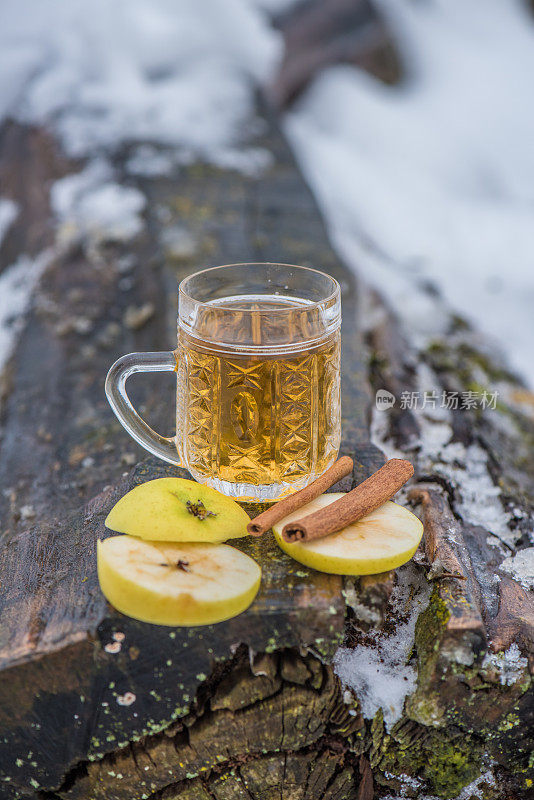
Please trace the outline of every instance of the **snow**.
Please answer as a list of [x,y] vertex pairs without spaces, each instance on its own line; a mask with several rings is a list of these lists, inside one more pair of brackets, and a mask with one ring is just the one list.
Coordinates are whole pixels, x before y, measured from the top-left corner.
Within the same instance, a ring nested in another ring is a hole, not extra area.
[[298,4],[299,0],[253,0],[253,4],[257,7],[265,10],[274,16],[278,14],[282,14]]
[[118,241],[126,240],[139,233],[143,224],[140,215],[145,206],[146,201],[144,196],[138,189],[118,184],[112,178],[112,170],[105,161],[97,159],[90,162],[82,172],[67,176],[55,182],[51,190],[51,206],[61,225],[59,235],[60,241],[67,242],[80,238],[97,240],[104,239]]
[[[420,473],[429,472],[443,477],[454,488],[459,499],[454,509],[466,523],[480,526],[489,532],[488,542],[501,548],[501,542],[513,549],[521,534],[519,530],[511,527],[512,514],[503,507],[501,488],[495,484],[490,472],[487,451],[476,442],[467,446],[460,442],[452,442],[453,433],[451,411],[438,405],[434,408],[416,409],[414,413],[420,430],[420,435],[407,450],[413,449]],[[388,411],[373,409],[371,428],[371,441],[384,451],[388,458],[402,458],[407,455],[399,451],[389,438]],[[436,392],[440,397],[442,388],[432,370],[426,364],[417,366],[417,387],[420,392]]]
[[49,262],[51,257],[50,252],[44,251],[33,260],[23,255],[0,275],[0,375],[11,353],[18,333],[21,327],[22,317],[28,308],[32,292],[40,276]]
[[[0,122],[6,117],[52,128],[68,155],[87,159],[82,172],[62,178],[51,189],[51,203],[59,224],[57,245],[64,246],[84,239],[94,243],[103,240],[125,241],[142,231],[145,196],[136,188],[124,184],[124,177],[111,167],[112,157],[127,145],[126,172],[133,176],[162,175],[197,158],[256,175],[270,163],[271,155],[262,148],[242,146],[245,137],[259,128],[254,116],[255,89],[271,72],[282,51],[281,36],[267,24],[267,12],[244,0],[204,0],[201,8],[194,0],[181,0],[179,7],[171,0],[96,0],[90,4],[83,0],[48,0],[5,0],[0,6],[0,71],[10,77],[0,85]],[[14,206],[0,202],[0,237],[12,220]]]
[[[449,441],[453,434],[451,425],[446,422],[429,418],[428,412],[416,412],[418,423],[420,427],[420,439],[413,444],[417,452],[417,459],[423,473],[427,464],[431,466],[432,473],[443,477],[455,488],[460,499],[454,509],[466,523],[484,527],[490,534],[489,540],[495,544],[495,538],[513,547],[522,534],[510,527],[511,514],[506,511],[501,501],[502,493],[500,488],[494,483],[489,470],[487,452],[477,443],[465,447],[462,443]],[[389,458],[405,457],[406,453],[399,452],[387,437],[387,411],[373,410],[371,433],[371,441],[383,450]]]
[[435,0],[432,4],[382,0],[379,4],[393,31],[409,75],[401,87],[388,87],[353,67],[337,66],[319,76],[286,123],[286,130],[326,216],[333,240],[342,256],[386,294],[411,333],[431,336],[442,331],[443,314],[435,315],[437,302],[424,288],[428,282],[439,288],[447,303],[505,346],[509,361],[534,385],[532,349],[534,342],[534,237],[534,108],[529,101],[534,63],[534,23],[520,0],[488,0],[482,13],[478,0]]
[[[197,158],[254,175],[263,171],[272,158],[263,148],[242,146],[246,137],[261,129],[253,114],[257,84],[268,79],[282,53],[281,35],[268,25],[268,11],[284,7],[284,0],[266,2],[264,9],[246,0],[204,0],[201,6],[194,0],[124,0],[87,2],[83,0],[4,0],[0,5],[0,73],[10,77],[0,83],[0,125],[7,116],[23,123],[45,125],[59,138],[67,155],[86,159],[80,172],[60,179],[51,187],[51,206],[58,223],[56,250],[81,242],[90,246],[104,240],[127,241],[142,231],[146,198],[137,188],[127,185],[128,176],[163,175]],[[22,256],[0,276],[0,370],[10,355],[32,292],[47,259]],[[15,202],[0,198],[0,241],[18,213]],[[111,165],[114,156],[125,153],[126,177]]]
[[[441,800],[435,795],[420,794],[420,789],[423,783],[419,779],[406,775],[395,775],[385,772],[386,778],[396,780],[401,782],[400,794],[394,796],[390,794],[384,796],[382,800],[403,800],[414,797],[414,790],[418,792],[417,796],[417,800]],[[485,786],[494,787],[496,783],[492,770],[488,769],[472,782],[463,789],[456,797],[450,800],[473,800],[473,798],[479,798],[482,800],[486,795],[484,788]]]
[[384,770],[384,775],[387,780],[394,780],[400,782],[400,794],[395,798],[391,795],[387,795],[387,800],[397,800],[397,798],[413,797],[414,791],[418,792],[418,797],[423,782],[420,779],[401,773],[397,775]]
[[[466,447],[457,442],[445,446],[440,450],[433,468],[436,474],[442,475],[456,488],[461,499],[455,509],[466,523],[480,526],[512,547],[514,546],[521,533],[510,528],[511,515],[505,510],[501,501],[501,488],[494,483],[489,471],[487,453],[479,444],[473,444]],[[457,458],[462,464],[462,468],[456,465]]]
[[505,651],[497,653],[487,653],[482,663],[482,669],[494,668],[498,672],[501,685],[512,685],[518,681],[524,675],[528,665],[528,659],[522,656],[518,646],[515,642]]
[[52,126],[69,155],[86,156],[117,150],[122,144],[146,141],[177,148],[209,160],[243,159],[247,156],[238,146],[253,124],[254,87],[269,76],[282,50],[281,36],[267,24],[267,14],[245,0],[205,0],[201,5],[194,0],[129,0],[108,1],[64,0],[4,0],[0,7],[0,71],[11,76],[0,88],[0,117],[11,115],[17,119]]
[[[302,166],[321,203],[338,251],[354,269],[362,270],[387,296],[417,342],[446,330],[448,316],[427,285],[437,285],[450,308],[459,311],[505,346],[511,363],[534,383],[534,362],[530,359],[534,337],[534,241],[532,230],[534,190],[534,109],[529,101],[534,60],[534,25],[519,0],[488,0],[482,15],[478,0],[436,0],[431,4],[377,0],[395,36],[408,75],[400,87],[387,87],[355,67],[334,67],[323,72],[287,119],[285,126]],[[270,24],[269,14],[285,11],[295,0],[203,0],[149,0],[68,0],[5,0],[0,5],[0,71],[10,77],[0,85],[0,116],[48,126],[57,134],[68,154],[104,163],[127,145],[125,168],[129,175],[162,175],[197,158],[255,174],[269,165],[270,153],[242,143],[260,125],[254,118],[254,93],[258,85],[269,81],[282,55],[282,37]],[[141,199],[112,172],[82,195],[72,191],[73,206],[60,214],[63,235],[70,225],[80,235],[132,236],[140,229]],[[101,230],[114,208],[108,232]],[[0,232],[6,206],[0,204]]]
[[417,618],[428,604],[431,589],[414,564],[409,563],[397,571],[397,583],[392,594],[390,615],[396,620],[394,631],[388,634],[383,630],[373,631],[368,634],[368,643],[360,644],[353,648],[340,647],[334,658],[334,669],[344,686],[352,689],[358,699],[363,716],[367,719],[372,719],[381,707],[387,730],[402,716],[405,698],[415,690],[417,676],[415,668],[409,661],[413,648]]
[[129,174],[149,177],[153,177],[170,173],[176,164],[176,158],[172,152],[162,152],[161,149],[149,144],[136,146],[127,161],[126,167]]
[[508,573],[524,587],[524,588],[534,590],[534,547],[529,547],[519,551],[513,556],[507,557],[500,566],[502,570]]

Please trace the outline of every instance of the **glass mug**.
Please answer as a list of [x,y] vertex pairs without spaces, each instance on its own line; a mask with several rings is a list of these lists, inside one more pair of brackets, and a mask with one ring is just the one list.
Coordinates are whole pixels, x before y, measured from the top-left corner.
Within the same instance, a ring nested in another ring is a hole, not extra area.
[[[314,269],[274,263],[249,263],[209,268],[185,278],[179,285],[178,342],[177,351],[123,355],[111,368],[106,379],[106,393],[111,407],[126,430],[140,445],[163,460],[186,468],[195,479],[241,501],[275,501],[309,484],[335,461],[340,443],[340,339],[341,309],[339,284],[331,277]],[[125,390],[126,379],[135,372],[177,371],[176,437],[166,438],[153,431],[134,409]]]

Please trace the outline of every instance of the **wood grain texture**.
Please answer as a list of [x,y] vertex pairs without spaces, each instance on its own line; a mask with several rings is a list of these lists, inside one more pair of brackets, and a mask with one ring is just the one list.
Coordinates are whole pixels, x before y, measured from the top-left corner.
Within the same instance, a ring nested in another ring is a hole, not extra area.
[[415,486],[410,493],[410,497],[413,501],[422,505],[425,530],[424,538],[426,555],[430,564],[440,566],[436,576],[440,579],[439,591],[442,601],[446,604],[448,615],[446,625],[447,633],[457,640],[464,635],[472,638],[472,644],[480,651],[486,644],[486,633],[481,610],[482,599],[480,589],[466,545],[461,526],[452,514],[446,499],[440,490],[423,486]]
[[[133,800],[147,793],[155,793],[199,775],[207,788],[233,786],[232,792],[242,786],[254,797],[261,792],[262,780],[269,791],[288,789],[295,782],[289,770],[285,777],[279,772],[286,762],[299,772],[306,786],[306,772],[313,772],[308,798],[321,797],[316,791],[340,780],[352,793],[357,781],[351,771],[354,760],[343,737],[339,736],[339,710],[343,709],[340,687],[330,671],[313,656],[303,658],[291,650],[270,655],[269,680],[261,680],[262,675],[254,674],[254,668],[265,669],[265,657],[260,658],[263,664],[247,663],[246,653],[241,651],[234,663],[232,686],[225,678],[211,687],[205,703],[199,702],[191,714],[184,718],[183,723],[88,765],[82,775],[58,793],[66,800]],[[300,675],[284,676],[286,658],[301,663]],[[361,717],[352,720],[352,731],[362,727]],[[109,780],[109,772],[122,774],[121,780]]]
[[516,581],[506,576],[502,576],[500,581],[499,608],[497,615],[489,622],[489,629],[492,649],[497,652],[505,650],[515,643],[520,645],[523,651],[527,651],[532,666],[534,658],[534,597],[532,591],[527,590]]

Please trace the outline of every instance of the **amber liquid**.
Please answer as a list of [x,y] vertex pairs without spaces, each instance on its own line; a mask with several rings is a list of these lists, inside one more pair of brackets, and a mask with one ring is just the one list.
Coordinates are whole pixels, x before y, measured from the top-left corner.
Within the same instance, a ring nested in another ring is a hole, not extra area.
[[[236,313],[231,320],[221,319],[215,308],[208,310],[198,321],[194,336],[180,332],[177,362],[178,378],[177,411],[177,447],[182,460],[197,479],[224,490],[231,488],[237,496],[247,497],[247,487],[282,483],[286,489],[279,496],[299,488],[324,471],[335,459],[340,443],[340,336],[338,331],[303,348],[302,344],[321,322],[297,308],[282,321],[276,315],[262,314],[260,320]],[[239,338],[262,345],[274,342],[282,335],[293,340],[274,352],[260,355],[230,351],[201,337],[208,329],[211,340],[217,334],[221,341]],[[284,300],[261,300],[261,310],[283,306]],[[243,486],[241,492],[235,490],[235,484]],[[228,325],[236,326],[229,332]]]

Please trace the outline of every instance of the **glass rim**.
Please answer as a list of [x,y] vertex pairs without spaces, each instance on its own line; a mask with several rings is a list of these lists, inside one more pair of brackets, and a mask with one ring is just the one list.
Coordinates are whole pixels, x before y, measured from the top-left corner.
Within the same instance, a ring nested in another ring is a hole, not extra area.
[[[308,273],[314,273],[331,281],[332,285],[332,291],[319,301],[311,301],[306,306],[307,311],[318,308],[341,296],[341,288],[339,282],[332,276],[327,273],[312,267],[278,262],[237,262],[228,264],[205,267],[187,276],[180,281],[178,288],[178,297],[186,299],[193,303],[198,307],[205,307],[212,308],[212,303],[198,300],[183,287],[187,282],[205,273],[213,272],[234,267],[259,266],[265,267],[269,266],[284,267]],[[240,308],[233,305],[225,305],[224,299],[217,303],[217,307],[234,311],[244,310],[251,314],[260,314],[271,313],[265,309]],[[294,312],[294,308],[277,309],[277,313],[287,313]]]

